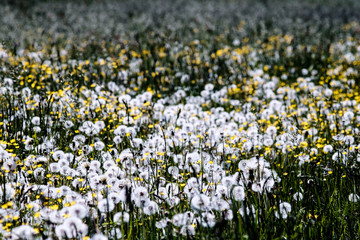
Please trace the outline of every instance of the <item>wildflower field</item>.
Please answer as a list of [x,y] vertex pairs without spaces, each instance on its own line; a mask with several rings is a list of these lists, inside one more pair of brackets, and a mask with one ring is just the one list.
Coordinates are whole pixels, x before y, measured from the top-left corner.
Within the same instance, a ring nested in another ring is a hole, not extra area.
[[189,0],[169,1],[161,0],[117,1],[113,0],[91,1],[14,0],[0,3],[0,239],[74,239],[85,240],[126,239],[360,239],[360,15],[360,2],[348,0],[312,1]]

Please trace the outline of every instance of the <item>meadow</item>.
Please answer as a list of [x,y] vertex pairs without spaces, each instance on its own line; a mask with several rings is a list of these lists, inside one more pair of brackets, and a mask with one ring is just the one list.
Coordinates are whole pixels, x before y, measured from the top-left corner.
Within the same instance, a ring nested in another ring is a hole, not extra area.
[[117,239],[360,239],[360,233],[360,37],[360,3],[354,0],[306,1],[194,0],[164,1],[128,0],[76,1],[17,0],[0,2],[0,239],[96,240]]

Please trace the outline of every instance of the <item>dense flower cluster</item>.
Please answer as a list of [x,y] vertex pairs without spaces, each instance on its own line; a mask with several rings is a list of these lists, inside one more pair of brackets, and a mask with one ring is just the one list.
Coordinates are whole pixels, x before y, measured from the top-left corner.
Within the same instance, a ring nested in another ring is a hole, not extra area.
[[[13,51],[4,45],[0,45],[0,140],[0,238],[11,239],[114,239],[214,236],[210,231],[224,238],[229,238],[240,233],[248,238],[291,236],[291,228],[300,230],[319,223],[325,229],[326,225],[319,220],[335,214],[332,209],[344,209],[345,214],[356,216],[355,204],[359,201],[358,187],[360,115],[359,72],[360,43],[350,33],[360,27],[357,23],[343,25],[343,30],[350,35],[346,39],[333,42],[328,49],[329,56],[320,58],[314,45],[305,46],[295,42],[296,36],[291,34],[277,34],[269,36],[263,41],[249,42],[249,38],[235,38],[211,49],[205,41],[149,43],[149,48],[139,48],[127,41],[100,43],[101,54],[86,55],[87,47],[94,47],[93,40],[83,39],[75,51],[72,40]],[[242,21],[238,27],[238,32],[243,32],[246,23]],[[256,233],[260,226],[267,226],[263,233]],[[64,40],[62,36],[54,36],[54,40]],[[220,42],[225,40],[223,35],[219,35]]]

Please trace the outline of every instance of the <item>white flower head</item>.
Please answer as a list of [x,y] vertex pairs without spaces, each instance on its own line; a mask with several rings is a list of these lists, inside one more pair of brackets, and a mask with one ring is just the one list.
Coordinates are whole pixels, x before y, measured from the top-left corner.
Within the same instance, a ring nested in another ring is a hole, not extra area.
[[287,218],[289,213],[291,212],[291,207],[290,203],[286,202],[283,202],[279,204],[279,211],[275,212],[275,216],[278,218],[286,219]]
[[207,196],[203,194],[198,194],[200,195],[196,195],[191,201],[191,205],[192,209],[202,211],[207,211],[209,209],[210,205],[210,198]]
[[301,201],[303,198],[303,194],[300,192],[296,192],[293,196],[296,201]]
[[148,205],[144,207],[143,212],[144,210],[144,214],[149,215],[153,215],[159,211],[159,208],[157,203],[153,201],[150,201]]
[[359,195],[352,193],[349,195],[349,200],[350,202],[354,202],[355,203],[359,201],[360,199]]
[[108,199],[103,199],[100,201],[99,201],[98,205],[97,205],[100,212],[110,212],[114,210],[115,206],[115,204],[111,201],[113,200],[106,198]]
[[34,117],[33,117],[31,121],[33,125],[37,125],[36,126],[40,125],[40,117],[36,116]]
[[246,195],[245,194],[244,188],[241,186],[237,186],[235,187],[234,187],[232,191],[232,195],[234,199],[234,200],[238,201],[242,201],[244,200]]
[[323,149],[323,152],[326,153],[331,153],[333,151],[333,147],[330,145],[325,145]]

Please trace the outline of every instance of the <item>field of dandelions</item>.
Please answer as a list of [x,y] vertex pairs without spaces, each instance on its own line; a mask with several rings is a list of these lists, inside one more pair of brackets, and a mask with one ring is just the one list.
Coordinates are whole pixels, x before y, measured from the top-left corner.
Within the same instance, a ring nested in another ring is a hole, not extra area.
[[360,72],[360,33],[359,4],[355,1],[236,1],[232,0],[128,1],[63,1],[18,0],[0,2],[0,222],[0,239],[65,239],[94,240],[117,239],[358,239],[360,235]]

